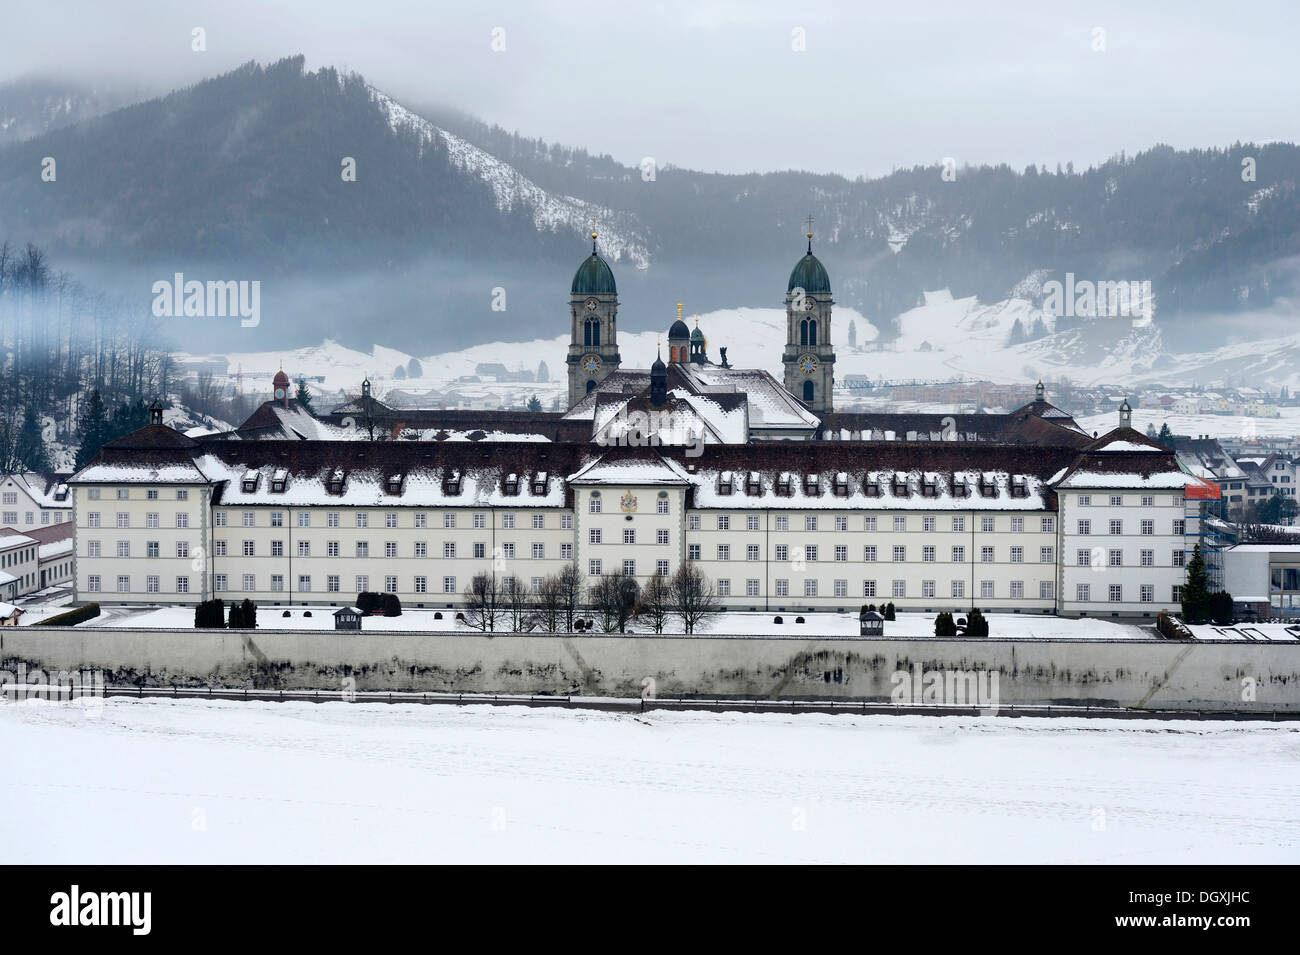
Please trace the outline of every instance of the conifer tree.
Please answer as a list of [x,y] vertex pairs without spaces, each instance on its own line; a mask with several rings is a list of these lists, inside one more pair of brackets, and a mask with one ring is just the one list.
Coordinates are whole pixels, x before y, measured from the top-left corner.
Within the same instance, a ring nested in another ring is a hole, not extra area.
[[1185,623],[1192,624],[1205,623],[1208,619],[1210,602],[1208,589],[1209,583],[1204,561],[1199,544],[1194,547],[1193,554],[1187,565],[1186,577],[1181,596],[1182,616]]

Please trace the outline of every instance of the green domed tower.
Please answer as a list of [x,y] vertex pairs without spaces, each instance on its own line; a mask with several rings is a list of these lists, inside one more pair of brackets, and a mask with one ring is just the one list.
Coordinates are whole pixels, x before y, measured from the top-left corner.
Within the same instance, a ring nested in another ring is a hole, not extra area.
[[790,275],[785,302],[787,313],[787,342],[783,355],[785,389],[816,413],[833,411],[833,370],[835,359],[831,338],[831,320],[833,301],[829,278],[825,268],[812,251],[812,217],[808,217],[807,252],[795,265]]
[[571,288],[571,339],[567,359],[569,382],[569,406],[576,404],[602,380],[619,367],[621,361],[617,347],[617,289],[612,269],[596,250],[597,233],[592,231],[592,254],[581,263],[574,276]]

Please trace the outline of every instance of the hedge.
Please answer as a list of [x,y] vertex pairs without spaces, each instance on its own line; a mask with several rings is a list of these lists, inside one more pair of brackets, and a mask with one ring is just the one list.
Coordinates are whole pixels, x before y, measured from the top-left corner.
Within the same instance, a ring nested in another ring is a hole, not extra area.
[[94,618],[100,615],[100,605],[96,603],[90,603],[81,607],[49,617],[35,623],[36,626],[72,626]]

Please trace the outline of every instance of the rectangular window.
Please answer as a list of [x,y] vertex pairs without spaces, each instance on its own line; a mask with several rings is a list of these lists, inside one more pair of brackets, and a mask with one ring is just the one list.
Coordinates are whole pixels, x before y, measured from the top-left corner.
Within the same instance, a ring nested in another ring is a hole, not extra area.
[[327,592],[334,593],[340,592],[341,584],[340,575],[327,575]]
[[566,530],[571,530],[573,527],[573,515],[566,513],[561,515],[560,522],[561,520],[561,529]]
[[935,582],[931,580],[924,580],[922,583],[922,598],[934,598],[936,591]]
[[964,598],[964,580],[951,580],[951,597],[961,599],[959,598]]
[[87,588],[89,592],[100,592],[101,588],[101,579],[99,575],[89,575],[87,579]]
[[656,560],[656,575],[663,577],[667,577],[669,574],[669,566],[670,562],[667,560]]
[[701,560],[701,548],[699,544],[690,544],[688,547],[688,552],[687,556],[689,560]]
[[[443,525],[445,529],[454,529],[456,526],[456,512],[444,512],[443,517]],[[420,521],[417,521],[417,526],[419,526]],[[419,515],[419,517],[423,517],[423,515]]]
[[1078,502],[1079,506],[1091,506],[1091,495],[1079,495]]
[[730,519],[729,515],[719,515],[717,518],[717,530],[722,531],[726,531],[730,530]]
[[188,576],[178,576],[176,579],[176,593],[185,594],[189,592],[189,580]]
[[1010,598],[1014,600],[1024,599],[1024,581],[1012,581],[1010,584]]
[[560,556],[562,560],[573,560],[573,544],[566,542],[560,544]]
[[1181,567],[1185,566],[1185,552],[1180,549],[1172,551],[1172,565],[1176,567]]
[[980,583],[980,599],[994,599],[994,582],[990,580],[982,580]]
[[589,513],[596,514],[602,513],[601,499],[595,496],[589,497]]
[[[151,559],[160,557],[160,543],[156,541],[146,542],[146,557]],[[226,540],[214,541],[214,552],[216,556],[226,556]]]
[[[414,556],[417,558],[427,558],[427,542],[414,542]],[[337,556],[334,554],[330,554],[330,556]]]
[[[116,515],[116,526],[119,528],[130,528],[129,514],[125,512],[118,512]],[[176,526],[184,526],[179,522],[179,518],[183,515],[178,515],[178,522]]]
[[906,595],[906,585],[904,580],[894,580],[892,583],[892,596],[896,598],[904,598]]
[[271,557],[282,557],[284,553],[283,541],[277,540],[271,541]]
[[368,546],[368,542],[364,541],[358,541],[355,545],[355,556],[358,558],[368,558],[369,554]]
[[93,528],[101,527],[100,516],[99,512],[87,512],[87,526]]
[[443,542],[442,555],[444,559],[456,559],[456,543],[452,541]]
[[1122,585],[1110,585],[1108,588],[1108,598],[1109,602],[1122,602]]
[[1090,584],[1076,584],[1076,602],[1090,602]]
[[814,597],[818,596],[818,583],[816,579],[810,578],[804,580],[804,597]]
[[601,564],[601,559],[591,559],[589,562],[589,576],[598,577],[602,575]]
[[589,544],[595,545],[602,543],[602,528],[589,528]]
[[189,546],[187,541],[176,541],[176,558],[189,558]]
[[531,518],[531,524],[533,529],[545,529],[545,514],[534,514]]
[[1140,533],[1143,535],[1154,535],[1154,520],[1142,520],[1140,526]]
[[1109,500],[1110,506],[1123,506],[1123,499],[1122,495],[1110,495]]
[[789,552],[788,545],[779,544],[775,546],[775,559],[779,562],[784,562],[788,560],[788,554]]
[[274,592],[282,592],[284,589],[284,575],[274,574],[271,577],[271,590]]
[[1142,550],[1140,553],[1140,565],[1146,567],[1154,566],[1154,550]]
[[952,531],[958,533],[965,533],[965,516],[956,516],[952,518]]
[[397,577],[393,575],[388,575],[384,577],[385,582],[384,586],[385,592],[396,593],[398,589]]
[[544,559],[545,555],[545,550],[544,543],[538,542],[533,542],[531,549],[532,559]]
[[160,525],[159,518],[159,514],[155,512],[146,513],[146,529],[157,529]]
[[785,579],[777,579],[775,582],[775,595],[778,597],[788,597],[789,593],[789,581]]
[[270,526],[275,527],[280,527],[284,526],[283,513],[278,511],[276,512],[271,512],[270,517]]
[[1014,533],[1022,533],[1024,530],[1024,521],[1023,517],[1013,517],[1011,520],[1011,531]]
[[926,516],[922,518],[923,526],[923,532],[932,532],[936,530],[936,518],[931,516]]
[[[156,594],[160,592],[160,577],[156,575],[148,575],[146,578],[146,589],[147,593]],[[225,575],[218,575],[218,579],[222,585],[220,589],[225,589]]]
[[1175,519],[1173,522],[1172,534],[1180,536],[1185,533],[1185,519]]
[[669,530],[665,528],[661,528],[656,530],[656,542],[660,545],[665,545],[669,544]]
[[[129,558],[130,554],[129,542],[125,541],[117,541],[117,558]],[[178,557],[186,555],[178,553]],[[178,544],[178,548],[182,545]]]
[[310,557],[310,542],[306,540],[299,540],[297,543],[297,556],[301,558],[306,558]]
[[877,531],[877,517],[864,517],[864,531],[866,532],[873,533]]
[[670,513],[670,504],[668,498],[661,498],[656,501],[656,514],[665,515]]
[[906,562],[906,547],[901,545],[892,547],[892,560],[895,562]]
[[1054,563],[1054,548],[1050,546],[1043,547],[1040,547],[1040,563],[1045,563],[1049,564]]
[[982,546],[980,549],[980,558],[981,562],[988,563],[994,562],[994,548],[990,546]]
[[719,597],[727,597],[731,596],[731,583],[729,579],[719,579],[717,582],[717,592]]
[[624,528],[622,536],[623,538],[623,544],[628,545],[635,544],[635,529],[629,528]]
[[[427,514],[420,512],[414,514],[414,527],[418,529],[423,529],[427,528]],[[453,519],[454,522],[454,515],[452,515]]]
[[923,562],[930,563],[935,562],[936,558],[936,548],[933,546],[925,546],[923,549]]
[[1144,507],[1151,507],[1155,505],[1155,500],[1154,496],[1145,495],[1141,497],[1141,505]]
[[893,518],[893,528],[894,532],[906,532],[906,516],[897,516]]
[[117,578],[117,591],[120,593],[130,593],[130,576],[120,575]]
[[688,516],[688,530],[693,531],[698,531],[701,527],[700,515],[693,514]]
[[818,561],[818,547],[815,545],[807,545],[804,549],[804,557],[806,561],[813,562]]
[[503,529],[515,529],[515,515],[512,513],[507,513],[502,515],[502,523],[501,525]]
[[805,516],[805,531],[817,531],[817,516]]
[[722,561],[728,561],[730,558],[730,550],[729,545],[721,544],[717,546],[717,560]]
[[1086,548],[1077,549],[1076,556],[1076,566],[1085,567],[1091,566],[1091,550]]
[[512,542],[502,543],[501,548],[502,556],[504,559],[511,560],[515,559],[515,544]]
[[1041,531],[1047,533],[1055,533],[1055,517],[1047,516],[1041,518]]
[[1146,603],[1154,602],[1154,585],[1140,585],[1140,601]]
[[329,512],[327,515],[327,527],[336,528],[340,526],[340,517],[339,512]]
[[181,489],[176,491],[176,500],[188,500],[188,490],[184,489]]
[[843,516],[838,516],[834,517],[835,527],[836,532],[842,532],[847,531],[847,517]]
[[788,531],[789,527],[789,516],[781,515],[775,518],[775,531],[782,532]]
[[1080,519],[1077,523],[1077,533],[1082,536],[1088,536],[1091,532],[1091,524],[1090,520],[1084,519]]
[[1108,552],[1108,566],[1119,567],[1123,567],[1123,553],[1122,549],[1110,549]]
[[1054,585],[1052,581],[1040,581],[1039,588],[1039,598],[1045,600],[1050,600],[1054,599]]
[[760,530],[760,518],[756,515],[747,515],[747,531],[756,531]]
[[989,533],[995,531],[995,519],[991,516],[981,516],[981,532]]
[[951,548],[951,562],[964,563],[965,557],[965,548],[961,545],[956,545]]
[[415,576],[413,589],[415,593],[423,594],[427,592],[427,577],[421,576]]
[[358,593],[367,592],[369,591],[368,575],[356,575],[355,579],[356,589]]
[[834,548],[834,560],[837,562],[847,562],[848,547],[844,545],[836,545]]
[[864,545],[864,551],[863,558],[864,562],[877,562],[877,545]]
[[298,591],[302,593],[310,592],[311,588],[311,577],[308,575],[298,575]]
[[1172,587],[1171,596],[1171,602],[1177,604],[1181,603],[1183,586],[1181,585],[1176,585]]
[[863,597],[876,597],[876,580],[864,580],[863,585]]
[[456,583],[456,578],[453,576],[443,576],[443,594],[454,594],[457,592]]
[[760,581],[757,579],[748,579],[746,582],[746,596],[751,598],[760,596]]
[[1109,521],[1109,531],[1110,535],[1123,535],[1123,524],[1122,520],[1117,519]]

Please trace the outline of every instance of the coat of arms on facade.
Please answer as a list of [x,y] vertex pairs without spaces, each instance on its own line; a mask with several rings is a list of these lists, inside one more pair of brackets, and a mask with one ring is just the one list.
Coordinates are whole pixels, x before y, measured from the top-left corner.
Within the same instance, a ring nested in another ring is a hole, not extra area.
[[620,500],[620,505],[623,512],[628,513],[635,513],[637,509],[637,497],[628,491]]

